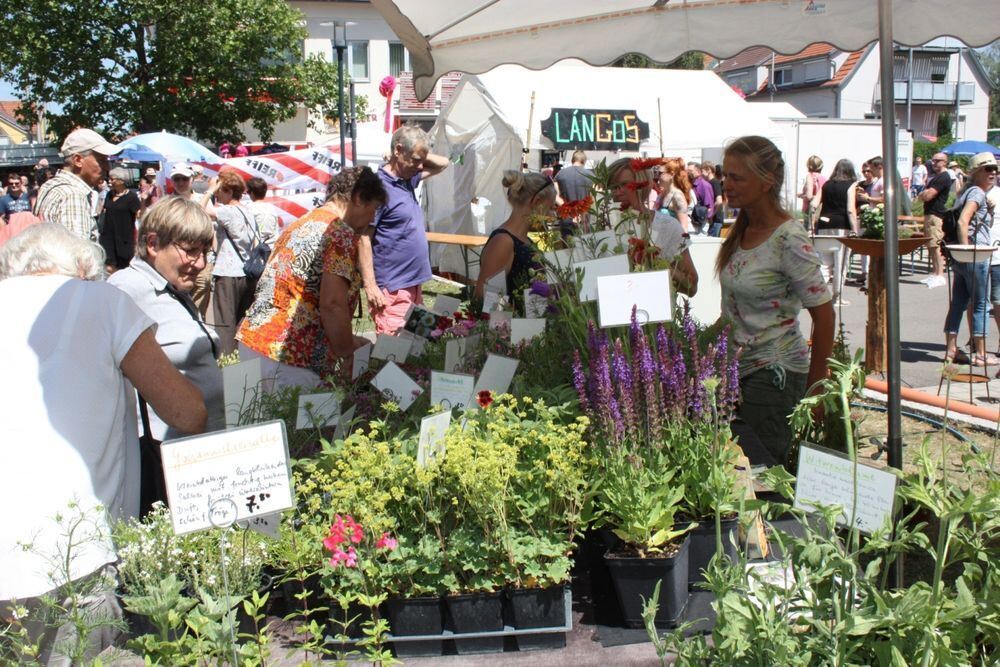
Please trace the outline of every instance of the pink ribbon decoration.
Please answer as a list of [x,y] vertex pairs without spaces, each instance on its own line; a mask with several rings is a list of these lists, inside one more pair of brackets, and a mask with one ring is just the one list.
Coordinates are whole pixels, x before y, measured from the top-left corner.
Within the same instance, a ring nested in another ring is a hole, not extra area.
[[392,126],[392,96],[396,86],[396,79],[391,76],[386,76],[381,81],[379,85],[379,93],[386,98],[386,107],[384,129],[386,133],[390,133]]

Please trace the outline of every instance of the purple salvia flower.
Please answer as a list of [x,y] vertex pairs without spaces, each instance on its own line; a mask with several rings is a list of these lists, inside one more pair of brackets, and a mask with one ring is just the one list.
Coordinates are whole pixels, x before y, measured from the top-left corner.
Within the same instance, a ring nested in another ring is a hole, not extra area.
[[635,407],[632,392],[633,387],[631,369],[624,355],[621,340],[617,340],[611,358],[611,363],[614,382],[616,386],[620,409],[620,418],[617,424],[619,433],[624,436],[632,437],[636,435],[635,429],[636,421]]
[[660,414],[663,407],[658,400],[656,388],[656,369],[651,350],[645,336],[640,338],[639,357],[639,369],[636,375],[642,391],[642,400],[645,408],[646,426],[647,433],[650,438],[658,438],[661,428]]
[[547,282],[540,280],[533,280],[530,285],[530,292],[535,295],[547,298],[551,295],[551,287]]
[[590,412],[590,404],[587,393],[587,379],[585,375],[579,353],[579,350],[574,350],[573,361],[573,382],[579,397],[581,407],[584,412]]

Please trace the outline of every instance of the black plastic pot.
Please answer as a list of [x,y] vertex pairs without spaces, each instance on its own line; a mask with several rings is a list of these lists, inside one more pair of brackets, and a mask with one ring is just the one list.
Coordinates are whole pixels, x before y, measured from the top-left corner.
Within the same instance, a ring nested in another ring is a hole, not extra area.
[[[417,598],[391,598],[385,603],[391,634],[396,637],[423,635],[440,635],[443,630],[443,610],[440,597],[419,597]],[[443,651],[443,640],[411,641],[396,641],[392,643],[398,657],[439,656]]]
[[[498,632],[504,630],[502,615],[502,601],[500,592],[449,596],[444,598],[451,627],[456,634],[480,632]],[[456,636],[455,643],[458,654],[494,653],[503,651],[504,641],[503,636],[471,639],[462,639]]]
[[684,613],[688,599],[689,539],[686,535],[679,548],[672,556],[664,557],[642,558],[616,555],[610,552],[604,557],[610,572],[618,597],[625,627],[643,628],[642,613],[643,599],[651,599],[657,581],[662,580],[659,598],[659,607],[655,620],[657,627],[676,627]]
[[[565,626],[566,622],[565,613],[564,586],[553,586],[546,588],[518,589],[508,589],[507,594],[510,605],[513,624],[515,630]],[[566,645],[565,631],[532,635],[520,635],[515,637],[519,650],[530,650],[562,648]]]
[[[714,517],[709,517],[699,521],[698,526],[689,532],[690,539],[689,573],[688,577],[689,587],[701,582],[704,578],[703,570],[707,568],[709,562],[716,552],[716,545],[715,522]],[[724,554],[734,563],[738,561],[739,556],[737,544],[739,519],[738,515],[728,518],[722,518],[721,527]]]

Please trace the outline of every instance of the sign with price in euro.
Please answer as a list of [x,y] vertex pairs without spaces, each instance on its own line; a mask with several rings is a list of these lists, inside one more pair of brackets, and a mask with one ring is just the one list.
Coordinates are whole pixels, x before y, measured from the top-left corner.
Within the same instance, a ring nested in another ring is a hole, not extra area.
[[253,522],[256,518],[275,514],[293,506],[291,477],[284,421],[275,421],[164,442],[160,446],[174,532],[179,535],[215,527],[226,527],[236,522]]

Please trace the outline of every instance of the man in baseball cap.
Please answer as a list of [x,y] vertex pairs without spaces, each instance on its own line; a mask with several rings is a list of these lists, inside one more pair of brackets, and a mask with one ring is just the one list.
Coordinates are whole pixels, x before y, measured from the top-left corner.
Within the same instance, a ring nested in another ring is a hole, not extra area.
[[194,172],[190,164],[182,162],[174,164],[170,171],[169,176],[174,195],[190,199],[193,197],[192,182]]
[[82,238],[96,241],[97,233],[93,202],[95,195],[94,189],[108,169],[108,157],[117,154],[121,149],[105,140],[101,135],[91,129],[79,128],[70,133],[63,142],[61,150],[65,165],[56,176],[46,182],[39,190],[35,205],[35,214],[45,222],[55,222],[63,225]]

